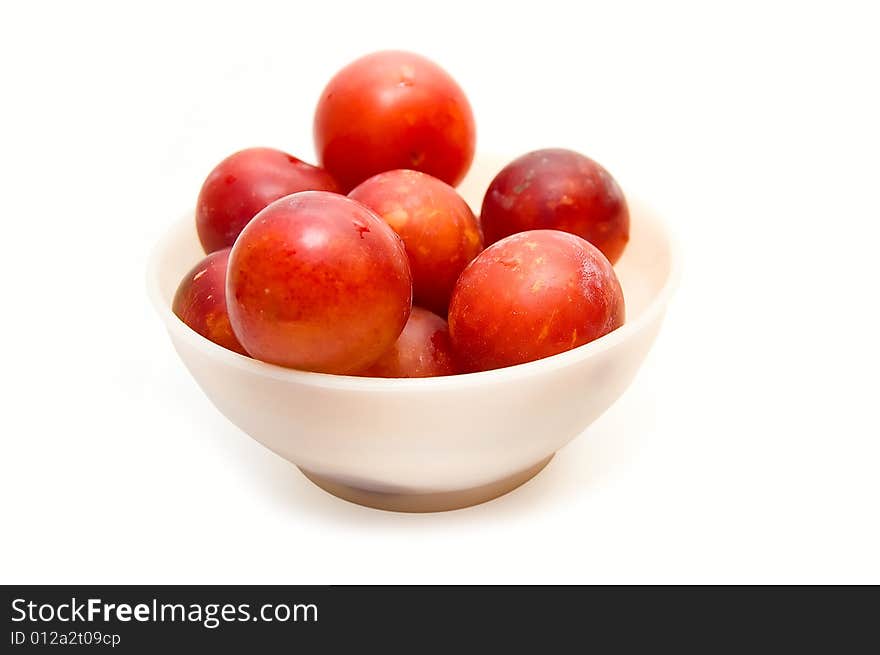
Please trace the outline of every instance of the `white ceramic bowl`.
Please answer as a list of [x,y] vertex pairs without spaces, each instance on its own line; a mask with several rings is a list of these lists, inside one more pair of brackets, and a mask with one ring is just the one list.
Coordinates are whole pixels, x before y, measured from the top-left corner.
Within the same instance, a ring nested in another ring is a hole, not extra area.
[[[616,268],[626,299],[627,324],[590,344],[549,358],[504,369],[449,377],[418,379],[372,379],[297,371],[263,363],[221,348],[188,328],[171,311],[171,300],[182,277],[202,256],[191,211],[172,228],[156,247],[148,268],[149,294],[183,362],[212,402],[228,419],[266,447],[298,466],[307,477],[329,492],[353,502],[395,511],[441,511],[480,503],[510,491],[537,474],[560,448],[582,432],[626,390],[656,337],[677,278],[678,260],[670,235],[656,216],[630,198],[631,240]],[[477,211],[488,183],[507,160],[478,160],[459,190]]]

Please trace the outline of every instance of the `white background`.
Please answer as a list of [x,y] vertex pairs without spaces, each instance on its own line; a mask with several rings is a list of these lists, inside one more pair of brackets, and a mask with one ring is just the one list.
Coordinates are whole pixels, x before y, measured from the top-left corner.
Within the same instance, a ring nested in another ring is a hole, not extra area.
[[[880,125],[878,18],[869,3],[712,3],[542,2],[181,3],[7,3],[0,15],[2,235],[0,253],[3,390],[0,469],[0,581],[5,583],[712,582],[880,582],[880,428],[878,418],[878,263],[880,259]],[[208,402],[177,358],[145,295],[146,254],[165,229],[193,203],[204,175],[224,156],[241,147],[270,144],[312,161],[311,114],[322,85],[335,70],[362,53],[392,47],[416,50],[435,59],[460,81],[477,112],[479,149],[514,154],[549,145],[575,148],[605,164],[624,188],[661,210],[677,233],[685,256],[684,278],[658,342],[628,393],[536,479],[508,496],[483,506],[440,515],[402,515],[365,509],[331,498],[225,420]]]

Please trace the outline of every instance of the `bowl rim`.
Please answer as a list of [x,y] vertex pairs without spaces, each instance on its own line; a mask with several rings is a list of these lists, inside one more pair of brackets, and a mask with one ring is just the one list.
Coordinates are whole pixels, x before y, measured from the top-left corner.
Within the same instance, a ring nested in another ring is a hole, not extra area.
[[669,272],[662,287],[635,320],[625,322],[622,326],[591,342],[567,351],[538,360],[492,370],[424,378],[381,378],[323,373],[287,368],[248,357],[222,347],[191,329],[173,313],[170,304],[164,301],[160,283],[160,261],[185,221],[191,221],[194,213],[192,209],[168,228],[152,249],[147,264],[147,292],[156,311],[169,331],[195,348],[227,365],[258,375],[290,383],[340,390],[385,392],[400,391],[429,391],[457,387],[479,385],[534,376],[571,365],[615,347],[650,324],[666,307],[669,300],[679,285],[681,273],[681,254],[677,239],[667,223],[649,205],[629,200],[630,214],[637,207],[638,220],[652,223],[665,237],[669,253]]

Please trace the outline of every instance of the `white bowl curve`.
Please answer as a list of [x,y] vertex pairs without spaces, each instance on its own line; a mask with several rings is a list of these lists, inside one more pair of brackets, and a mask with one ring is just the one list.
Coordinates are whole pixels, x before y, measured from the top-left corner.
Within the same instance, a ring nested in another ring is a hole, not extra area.
[[[185,273],[203,256],[191,212],[172,227],[155,248],[148,270],[148,292],[183,362],[214,405],[235,425],[276,453],[300,467],[309,478],[332,493],[361,504],[401,511],[429,511],[451,509],[485,501],[518,486],[537,473],[559,448],[581,433],[621,395],[633,378],[659,330],[678,275],[678,257],[670,235],[656,215],[630,198],[631,238],[624,254],[615,267],[625,295],[627,318],[625,325],[596,341],[552,357],[504,369],[448,377],[417,379],[379,379],[329,375],[287,369],[250,359],[220,347],[188,328],[170,311],[174,292]],[[480,158],[459,190],[477,211],[485,188],[506,160]]]

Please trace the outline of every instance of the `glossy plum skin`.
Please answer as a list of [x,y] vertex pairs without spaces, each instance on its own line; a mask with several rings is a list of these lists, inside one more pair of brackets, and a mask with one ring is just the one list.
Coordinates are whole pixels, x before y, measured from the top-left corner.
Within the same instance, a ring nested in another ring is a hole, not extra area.
[[395,170],[373,176],[351,191],[350,197],[368,206],[387,222],[404,241],[413,277],[414,302],[442,316],[446,315],[452,290],[461,271],[483,250],[482,236],[478,222],[467,204],[452,187],[434,177],[412,170]]
[[213,342],[229,350],[245,355],[248,355],[233,332],[230,324],[225,296],[227,267],[230,249],[226,248],[208,255],[187,273],[181,282],[175,294],[172,305],[173,312],[186,324],[196,332]]
[[250,148],[235,153],[225,159],[213,169],[204,182],[197,201],[196,222],[199,239],[205,251],[210,252],[232,246],[236,238],[251,218],[270,203],[284,196],[300,191],[315,190],[339,192],[339,186],[330,174],[324,170],[306,163],[284,152],[268,148]]
[[228,310],[233,330],[249,354],[258,359],[290,368],[337,374],[352,374],[366,369],[394,344],[406,323],[411,309],[412,281],[403,243],[388,225],[366,207],[346,197],[333,193],[308,191],[281,198],[260,212],[244,229],[231,250],[227,279]]
[[625,314],[623,294],[612,266],[600,251],[580,237],[556,230],[536,230],[519,233],[503,239],[484,250],[461,275],[453,294],[449,314],[449,329],[458,364],[468,371],[479,371],[500,368],[544,358],[583,345],[623,325]]
[[370,367],[360,374],[363,376],[389,378],[409,378],[442,376],[455,374],[456,370],[447,322],[438,315],[414,305],[409,319],[401,334],[393,346],[388,350]]
[[612,264],[620,258],[629,239],[629,213],[625,198],[618,184],[604,168],[592,160],[573,151],[561,149],[545,149],[523,155],[509,164],[494,178],[484,198],[480,218],[487,245],[518,232],[537,229],[558,229],[580,236],[599,248]]
[[346,191],[375,174],[390,170],[406,168],[425,172],[454,186],[464,177],[474,157],[476,133],[471,107],[461,88],[445,71],[428,59],[412,53],[399,51],[381,51],[362,57],[340,70],[331,80],[323,91],[317,106],[314,121],[314,141],[321,165],[333,174]]

